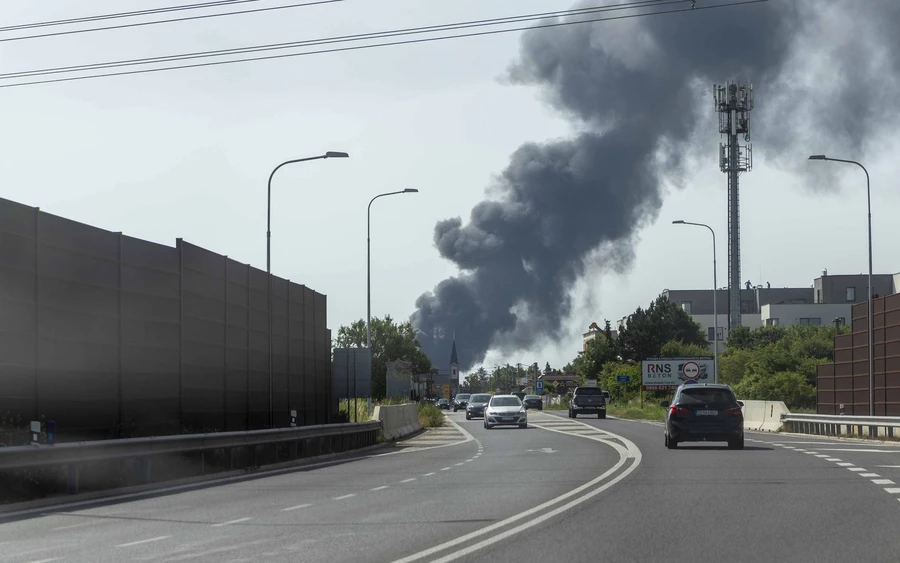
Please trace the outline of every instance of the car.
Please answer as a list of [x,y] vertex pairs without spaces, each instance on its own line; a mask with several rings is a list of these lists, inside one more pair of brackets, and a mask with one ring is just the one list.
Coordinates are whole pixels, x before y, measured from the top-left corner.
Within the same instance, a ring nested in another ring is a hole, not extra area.
[[485,393],[480,393],[478,394],[474,394],[469,397],[466,408],[466,419],[469,420],[476,417],[484,417],[485,408],[493,395]]
[[538,410],[542,410],[543,402],[540,396],[536,395],[526,395],[522,401],[526,409],[531,408],[537,408]]
[[490,399],[484,411],[484,429],[490,429],[502,425],[516,425],[521,429],[527,428],[527,411],[521,400],[516,395],[494,395]]
[[444,409],[449,410],[450,408],[450,404],[449,400],[445,398],[440,398],[442,399],[439,399],[437,404],[440,409]]
[[675,449],[680,442],[712,441],[727,441],[729,449],[744,449],[743,402],[737,400],[730,386],[723,384],[685,384],[678,387],[671,402],[663,401],[659,404],[667,409],[665,420],[665,446],[670,449]]
[[577,418],[577,414],[596,414],[599,419],[606,419],[606,398],[602,390],[596,387],[576,387],[568,409],[570,418]]
[[467,405],[469,397],[472,395],[464,392],[463,394],[457,394],[454,399],[452,405],[453,412],[456,412],[461,409],[465,409]]

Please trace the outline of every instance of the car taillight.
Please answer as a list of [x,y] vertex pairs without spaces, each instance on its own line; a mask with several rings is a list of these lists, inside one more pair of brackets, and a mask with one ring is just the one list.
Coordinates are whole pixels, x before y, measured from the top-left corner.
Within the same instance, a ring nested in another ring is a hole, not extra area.
[[724,412],[725,415],[740,415],[742,414],[742,410],[740,406],[733,406],[735,407],[730,407],[725,409]]
[[679,405],[672,405],[670,408],[670,413],[674,415],[675,414],[690,414],[690,410],[686,408]]

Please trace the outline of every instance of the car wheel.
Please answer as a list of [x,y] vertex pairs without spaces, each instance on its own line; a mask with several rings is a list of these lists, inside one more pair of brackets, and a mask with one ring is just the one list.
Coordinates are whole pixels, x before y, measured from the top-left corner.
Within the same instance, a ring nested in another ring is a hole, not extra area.
[[469,413],[466,413],[466,420],[471,420],[472,417],[471,417]]
[[744,448],[744,437],[742,436],[738,439],[729,441],[728,444],[729,449],[733,449],[740,450]]
[[526,429],[527,427],[527,423],[523,424],[519,424],[519,428],[522,429]]
[[573,411],[572,410],[571,417],[572,418],[577,418],[577,413]]
[[486,429],[490,429],[493,427],[486,422],[484,424],[484,428]]
[[677,445],[677,440],[674,439],[667,434],[666,435],[666,447],[669,449],[676,449]]
[[605,412],[601,412],[599,413],[598,414],[598,419],[604,419],[606,418],[606,414]]

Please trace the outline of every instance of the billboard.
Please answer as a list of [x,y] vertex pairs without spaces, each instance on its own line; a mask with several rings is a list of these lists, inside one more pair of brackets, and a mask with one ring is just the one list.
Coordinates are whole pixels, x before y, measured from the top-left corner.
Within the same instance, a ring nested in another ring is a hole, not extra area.
[[354,398],[366,398],[371,397],[371,368],[369,348],[334,348],[332,387],[333,397],[341,399]]
[[705,357],[665,357],[663,358],[648,358],[642,362],[642,385],[645,390],[673,390],[684,383],[713,383],[714,363],[713,358]]

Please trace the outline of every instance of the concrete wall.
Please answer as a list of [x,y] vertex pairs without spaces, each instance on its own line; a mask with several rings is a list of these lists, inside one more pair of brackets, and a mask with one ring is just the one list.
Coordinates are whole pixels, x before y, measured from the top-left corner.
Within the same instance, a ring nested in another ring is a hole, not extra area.
[[[821,326],[827,326],[832,325],[835,318],[845,318],[845,324],[849,324],[851,319],[851,304],[771,304],[762,306],[761,320],[763,324],[768,324],[769,319],[777,319],[778,326],[791,326],[800,324],[800,319],[818,319]],[[811,320],[811,324],[815,322]]]
[[409,435],[424,429],[418,419],[418,407],[414,402],[402,405],[384,405],[375,407],[372,419],[381,421],[383,435],[386,440],[395,440]]

